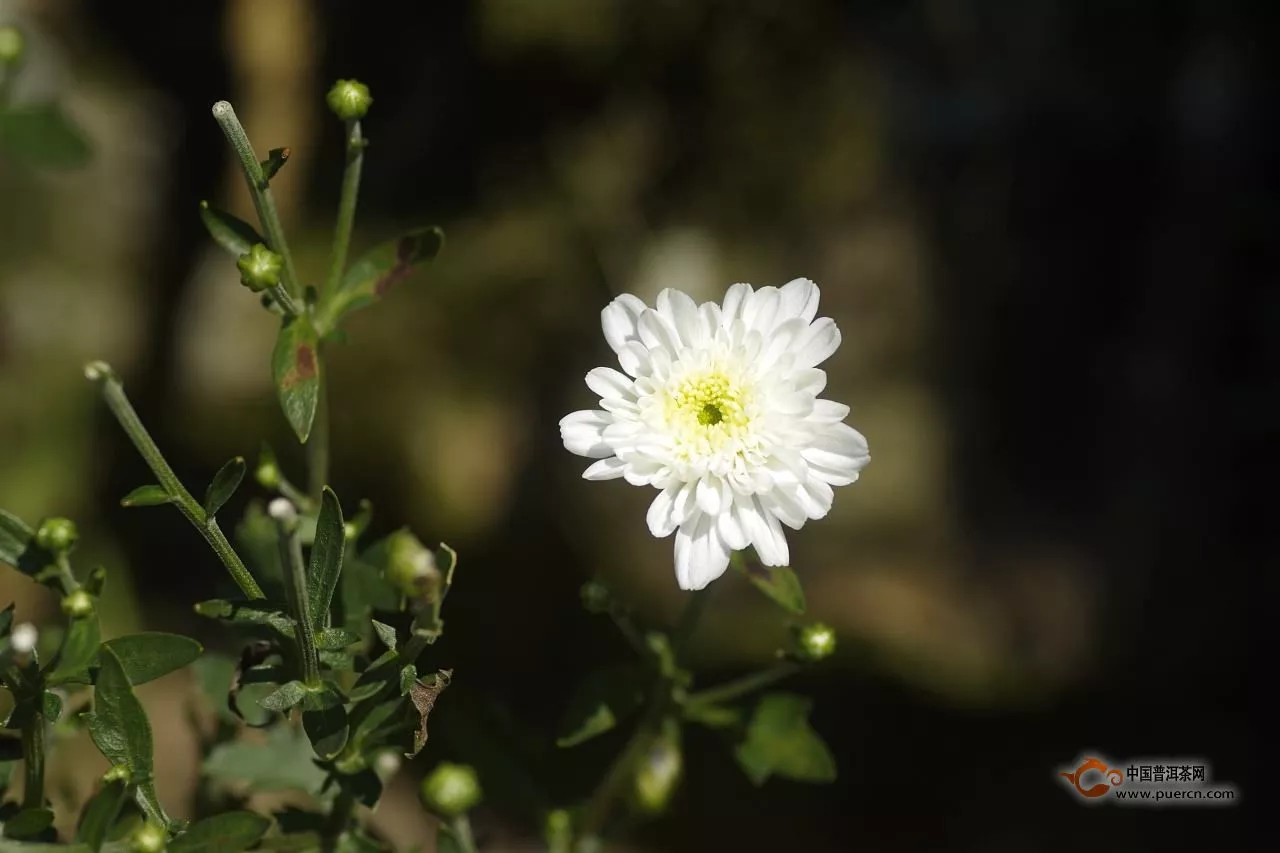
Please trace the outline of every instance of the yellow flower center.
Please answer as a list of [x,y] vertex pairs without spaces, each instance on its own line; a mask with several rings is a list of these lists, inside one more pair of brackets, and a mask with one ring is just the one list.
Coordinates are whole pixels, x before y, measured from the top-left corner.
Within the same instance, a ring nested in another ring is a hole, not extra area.
[[696,372],[678,380],[670,386],[664,408],[669,427],[678,440],[680,457],[709,455],[725,449],[731,444],[744,436],[750,424],[750,418],[747,413],[748,394],[741,384],[721,370],[713,368],[704,372]]

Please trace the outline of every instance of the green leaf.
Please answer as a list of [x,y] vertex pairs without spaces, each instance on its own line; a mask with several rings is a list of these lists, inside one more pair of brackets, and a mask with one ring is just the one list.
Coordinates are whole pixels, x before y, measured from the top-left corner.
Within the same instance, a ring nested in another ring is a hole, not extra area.
[[241,853],[251,848],[267,832],[271,825],[270,819],[248,811],[232,811],[216,815],[196,823],[186,832],[174,839],[167,847],[168,853]]
[[0,153],[26,165],[44,168],[59,169],[77,168],[86,164],[92,155],[88,142],[80,130],[56,103],[15,104],[0,112]]
[[400,696],[408,696],[417,682],[417,673],[415,664],[408,664],[400,671]]
[[294,790],[315,794],[319,792],[328,774],[314,763],[313,751],[305,734],[296,727],[281,725],[267,730],[265,742],[258,740],[242,740],[219,744],[214,747],[204,765],[204,774],[215,781],[247,783],[254,792]]
[[5,838],[20,839],[32,839],[46,830],[53,824],[55,817],[51,809],[44,808],[25,808],[4,822],[3,830]]
[[562,748],[575,746],[614,728],[621,719],[638,709],[643,701],[644,693],[635,667],[616,666],[590,673],[575,690],[568,704],[561,728],[561,734],[555,742]]
[[321,366],[316,331],[306,317],[286,318],[279,333],[272,356],[272,371],[282,409],[300,442],[305,444],[309,437],[319,400]]
[[266,245],[267,241],[249,224],[230,214],[209,205],[207,201],[201,201],[200,206],[200,217],[206,228],[215,241],[235,257],[248,253],[255,244]]
[[120,662],[131,684],[137,686],[161,677],[184,667],[196,660],[202,652],[202,647],[197,641],[181,635],[159,632],[144,632],[115,638],[105,642],[102,648],[111,650]]
[[255,849],[259,851],[276,851],[276,853],[315,853],[322,850],[323,842],[320,833],[310,832],[300,832],[271,837],[262,840]]
[[347,313],[375,302],[382,298],[390,288],[407,280],[419,267],[435,258],[443,246],[444,234],[438,227],[428,227],[412,231],[398,238],[378,245],[355,261],[348,269],[325,314],[325,328],[332,328]]
[[242,480],[246,470],[245,460],[241,457],[235,457],[227,462],[217,473],[208,487],[204,501],[204,509],[209,518],[213,518],[226,502],[232,496]]
[[329,759],[336,755],[346,744],[349,729],[347,714],[342,697],[331,685],[326,684],[319,691],[309,691],[303,701],[303,726],[317,755],[323,759]]
[[121,507],[136,507],[153,506],[172,503],[173,499],[165,489],[159,485],[152,484],[138,487],[121,499]]
[[807,722],[813,702],[802,696],[786,693],[772,693],[763,695],[756,706],[744,740],[736,749],[736,759],[755,785],[762,785],[772,774],[798,781],[822,783],[834,781],[837,773],[835,760],[826,745]]
[[214,599],[197,603],[194,608],[197,614],[234,623],[245,624],[266,625],[288,636],[293,636],[294,625],[292,619],[287,615],[287,605],[263,600]]
[[468,847],[458,836],[452,827],[445,823],[440,823],[437,829],[436,838],[436,853],[467,853]]
[[157,797],[153,775],[153,743],[151,727],[141,704],[133,693],[132,686],[121,660],[109,645],[104,645],[100,657],[100,667],[94,691],[94,712],[88,716],[88,727],[93,741],[114,766],[123,766],[128,772],[138,806],[148,818],[168,827],[169,821]]
[[34,540],[35,532],[20,519],[4,510],[0,510],[0,562],[7,563],[23,573],[40,582],[46,581],[51,571],[56,573],[53,555],[38,546]]
[[383,783],[375,771],[367,767],[353,774],[338,775],[338,784],[345,791],[353,796],[357,803],[372,808],[377,804],[383,793]]
[[754,586],[784,609],[793,614],[800,615],[804,613],[806,608],[805,596],[798,577],[789,567],[772,567],[764,566],[757,561],[749,561],[739,558],[735,553],[734,565],[747,576]]
[[85,844],[96,853],[104,844],[111,829],[115,824],[128,797],[128,787],[126,782],[121,779],[105,783],[102,787],[85,805],[80,817],[75,839]]
[[106,578],[107,574],[105,568],[97,566],[90,571],[82,584],[85,590],[96,598],[101,598],[105,587]]
[[265,179],[269,182],[287,161],[290,156],[290,148],[282,148],[270,149],[268,159],[260,162]]
[[101,639],[99,621],[95,615],[88,618],[72,620],[69,624],[59,649],[46,676],[50,684],[56,684],[87,675],[87,671],[98,654]]
[[45,691],[42,695],[42,707],[43,715],[49,723],[55,723],[59,721],[61,717],[63,708],[63,699],[59,693],[52,691]]
[[376,620],[372,620],[372,627],[378,638],[388,650],[393,651],[397,650],[397,638],[395,629],[391,626]]
[[360,641],[361,637],[357,634],[344,628],[327,628],[316,632],[315,639],[316,649],[323,651],[335,651],[340,650]]
[[265,709],[272,711],[283,712],[301,703],[309,691],[303,683],[295,680],[283,684],[275,691],[259,700],[258,704]]
[[329,622],[332,598],[340,576],[345,545],[345,529],[342,511],[336,494],[326,486],[323,490],[313,543],[311,547],[307,580],[308,592],[308,612],[316,630],[324,629]]

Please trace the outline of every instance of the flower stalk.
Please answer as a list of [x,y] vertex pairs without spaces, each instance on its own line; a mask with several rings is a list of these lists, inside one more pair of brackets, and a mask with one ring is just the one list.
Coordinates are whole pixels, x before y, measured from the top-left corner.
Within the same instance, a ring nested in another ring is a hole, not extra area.
[[110,366],[102,362],[91,362],[85,369],[86,378],[99,383],[106,403],[171,500],[204,538],[222,562],[245,596],[251,599],[264,599],[265,595],[222,531],[215,518],[208,516],[202,504],[195,499],[183,485],[142,423],[127,397],[119,380]]
[[23,808],[43,808],[44,802],[46,732],[46,719],[41,709],[37,708],[22,728],[22,750],[24,765],[24,785]]
[[787,662],[732,680],[721,685],[691,694],[685,702],[685,707],[690,710],[694,710],[731,701],[750,694],[799,672],[801,668],[798,664]]
[[285,588],[286,600],[295,624],[295,636],[302,668],[303,682],[307,687],[315,688],[321,685],[318,650],[316,644],[315,632],[308,606],[308,581],[299,538],[297,511],[287,499],[279,498],[272,501],[268,509],[269,514],[276,523],[280,550],[280,560],[285,576]]

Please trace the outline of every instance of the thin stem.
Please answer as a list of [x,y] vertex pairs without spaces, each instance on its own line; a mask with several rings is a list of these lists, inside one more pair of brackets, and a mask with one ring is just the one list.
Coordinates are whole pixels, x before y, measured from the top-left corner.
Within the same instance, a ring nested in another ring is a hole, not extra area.
[[58,579],[63,596],[68,596],[80,588],[80,584],[75,577],[70,565],[70,561],[66,552],[61,552],[56,555],[56,566],[58,570]]
[[308,476],[309,498],[313,504],[318,504],[321,499],[324,486],[328,485],[330,454],[329,456],[330,422],[329,390],[325,375],[322,371],[319,378],[318,403],[311,433],[305,446],[308,465]]
[[284,310],[291,315],[299,315],[299,310],[293,298],[299,294],[298,279],[290,251],[286,242],[272,193],[258,158],[231,104],[225,101],[219,101],[212,108],[213,115],[240,159],[247,185],[270,249],[283,258],[283,284],[272,289],[272,295]]
[[281,561],[286,577],[285,589],[287,602],[295,623],[295,638],[298,646],[303,669],[303,681],[309,687],[318,687],[320,683],[318,652],[316,647],[315,634],[308,608],[307,576],[295,519],[276,519]]
[[44,803],[45,757],[45,738],[46,720],[42,711],[37,710],[22,730],[22,742],[24,765],[24,791],[23,808],[42,808]]
[[328,275],[319,298],[323,304],[337,289],[345,272],[347,256],[353,229],[365,149],[367,142],[363,137],[359,121],[349,121],[347,127],[346,161]]
[[223,563],[245,596],[251,599],[264,599],[265,595],[243,562],[235,552],[215,519],[208,517],[203,507],[184,487],[143,425],[124,392],[122,385],[108,366],[96,361],[86,368],[86,376],[101,383],[104,399],[118,421],[173,502],[205,539]]
[[450,825],[459,848],[464,853],[476,853],[476,847],[473,833],[468,816],[464,813],[457,816],[452,820]]
[[333,804],[325,830],[326,850],[336,849],[338,839],[347,829],[353,816],[356,804],[354,796],[346,789],[342,789]]
[[793,663],[784,663],[730,681],[712,688],[691,694],[686,701],[686,707],[700,707],[718,704],[733,700],[761,689],[800,671],[801,667]]

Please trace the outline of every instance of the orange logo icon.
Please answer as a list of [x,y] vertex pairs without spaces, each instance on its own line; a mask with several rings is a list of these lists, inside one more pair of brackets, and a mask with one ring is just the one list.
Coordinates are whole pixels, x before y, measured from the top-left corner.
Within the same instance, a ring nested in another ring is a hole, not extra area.
[[[1095,798],[1103,796],[1111,787],[1120,785],[1123,780],[1123,773],[1117,768],[1110,768],[1103,762],[1096,758],[1089,757],[1084,760],[1074,772],[1060,772],[1061,776],[1067,779],[1081,796],[1088,798]],[[1090,771],[1096,771],[1105,780],[1086,788],[1083,784],[1085,775]]]

